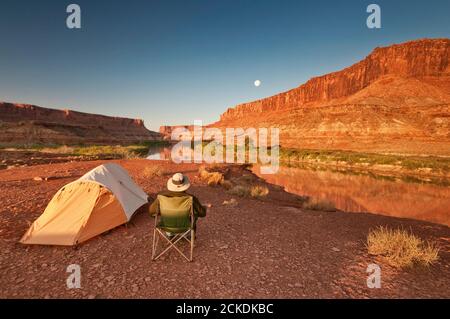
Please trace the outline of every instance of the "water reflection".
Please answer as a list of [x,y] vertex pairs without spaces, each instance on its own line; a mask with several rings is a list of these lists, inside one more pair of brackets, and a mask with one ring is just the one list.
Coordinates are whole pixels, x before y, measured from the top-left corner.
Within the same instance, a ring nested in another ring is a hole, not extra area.
[[[282,186],[289,192],[304,196],[308,196],[319,199],[325,199],[334,203],[335,207],[343,211],[352,212],[368,212],[397,217],[410,218],[444,224],[450,227],[450,182],[430,180],[425,181],[409,177],[391,177],[358,173],[354,172],[339,172],[306,167],[281,167],[276,175],[261,175],[259,167],[255,165],[252,170],[255,174],[263,178],[270,183]],[[171,146],[156,146],[150,148],[146,158],[154,160],[171,160]]]
[[171,148],[166,146],[151,146],[146,157],[147,159],[152,160],[169,160],[170,158],[171,152]]
[[269,175],[260,175],[259,168],[255,166],[252,171],[270,183],[283,186],[286,191],[300,195],[304,195],[320,199],[326,199],[333,202],[339,210],[351,212],[368,212],[397,217],[410,218],[444,224],[450,227],[450,188],[447,183],[436,184],[419,182],[415,180],[407,180],[400,178],[380,178],[374,175],[362,174],[352,174],[307,168],[281,167],[277,174]]

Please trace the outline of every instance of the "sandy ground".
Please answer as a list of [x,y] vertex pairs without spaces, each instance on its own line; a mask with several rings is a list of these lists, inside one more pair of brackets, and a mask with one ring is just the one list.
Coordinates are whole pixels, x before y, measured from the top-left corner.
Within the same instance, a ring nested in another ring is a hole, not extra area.
[[[187,173],[193,184],[191,191],[205,204],[212,204],[206,218],[199,221],[194,261],[190,264],[174,252],[155,262],[151,262],[151,247],[153,220],[144,209],[137,213],[130,223],[103,234],[77,247],[25,246],[17,242],[29,226],[42,212],[50,199],[61,186],[76,179],[102,161],[63,163],[14,168],[0,171],[0,298],[246,298],[321,298],[428,297],[450,298],[450,229],[445,226],[411,220],[356,213],[306,211],[299,208],[299,199],[275,186],[269,185],[270,195],[262,200],[237,198],[237,206],[222,205],[232,197],[220,187],[208,187],[197,178],[197,165],[164,163],[165,175],[149,179],[143,176],[143,168],[163,163],[145,160],[116,161],[124,166],[140,186],[152,196],[164,188],[168,176],[177,171]],[[441,260],[427,269],[396,270],[379,259],[368,255],[365,245],[368,230],[379,225],[401,226],[426,239],[438,241],[441,246]],[[367,265],[376,262],[382,267],[382,286],[379,290],[366,288]],[[67,274],[66,269],[69,264],[80,264],[82,289],[68,289],[66,285]],[[235,166],[229,174],[229,178],[249,173]],[[46,181],[34,181],[35,176],[52,177]]]

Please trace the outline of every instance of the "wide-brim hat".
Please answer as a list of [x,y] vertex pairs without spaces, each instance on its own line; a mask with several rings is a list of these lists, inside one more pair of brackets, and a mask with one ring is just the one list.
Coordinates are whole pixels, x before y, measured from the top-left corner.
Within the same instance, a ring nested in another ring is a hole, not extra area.
[[167,182],[167,188],[169,191],[180,192],[186,191],[190,186],[190,182],[187,176],[184,175],[180,173],[175,173]]

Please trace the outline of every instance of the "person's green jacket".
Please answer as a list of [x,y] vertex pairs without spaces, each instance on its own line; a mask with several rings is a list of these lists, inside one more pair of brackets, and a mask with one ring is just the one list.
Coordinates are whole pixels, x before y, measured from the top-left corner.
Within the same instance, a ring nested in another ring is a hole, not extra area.
[[[193,199],[193,207],[194,215],[196,218],[201,217],[205,217],[206,215],[206,209],[195,196],[186,192],[174,192],[166,190],[159,193],[158,195],[162,195],[168,197],[174,197],[191,196]],[[156,214],[159,209],[159,201],[157,197],[150,206],[149,211],[152,216]]]

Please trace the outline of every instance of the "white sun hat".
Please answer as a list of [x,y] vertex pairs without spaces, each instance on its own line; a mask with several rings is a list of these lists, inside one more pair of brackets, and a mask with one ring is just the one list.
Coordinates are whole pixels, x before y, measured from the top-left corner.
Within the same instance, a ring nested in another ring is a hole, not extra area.
[[183,175],[182,173],[175,173],[167,182],[167,187],[169,191],[180,192],[186,191],[190,186],[190,183],[188,177]]

